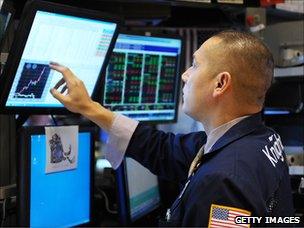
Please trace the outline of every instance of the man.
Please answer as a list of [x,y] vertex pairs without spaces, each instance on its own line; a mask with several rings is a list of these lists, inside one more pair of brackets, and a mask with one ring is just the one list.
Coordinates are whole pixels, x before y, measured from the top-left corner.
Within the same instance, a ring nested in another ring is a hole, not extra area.
[[[263,43],[254,36],[244,33],[232,31],[226,31],[218,34],[207,40],[193,55],[193,65],[181,76],[185,84],[183,91],[183,109],[186,114],[199,121],[204,125],[205,133],[200,132],[183,135],[168,134],[152,129],[126,117],[120,115],[116,115],[90,99],[83,84],[69,69],[54,63],[49,66],[63,74],[63,79],[59,81],[51,93],[72,112],[80,113],[110,133],[109,148],[107,156],[114,168],[118,167],[125,154],[135,159],[156,174],[169,179],[177,180],[184,183],[184,187],[168,213],[164,225],[169,226],[206,226],[215,227],[226,226],[235,227],[237,216],[293,216],[293,209],[288,170],[280,136],[262,124],[260,113],[263,106],[266,91],[270,86],[272,79],[274,65],[272,55]],[[60,93],[57,89],[66,82],[66,84]],[[267,225],[263,219],[258,225]],[[68,88],[68,95],[62,94]]]

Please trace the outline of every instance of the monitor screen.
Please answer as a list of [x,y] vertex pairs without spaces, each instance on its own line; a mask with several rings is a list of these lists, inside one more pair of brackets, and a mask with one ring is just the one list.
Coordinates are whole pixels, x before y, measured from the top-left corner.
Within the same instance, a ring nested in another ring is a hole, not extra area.
[[[17,108],[34,108],[38,109],[49,108],[61,108],[64,106],[52,96],[49,91],[62,78],[61,74],[50,69],[49,64],[52,60],[68,67],[84,82],[90,96],[92,96],[96,85],[103,68],[107,63],[106,59],[110,51],[115,38],[117,26],[117,22],[97,17],[93,17],[91,13],[85,14],[86,10],[82,10],[80,15],[77,9],[66,7],[68,12],[64,13],[60,5],[60,11],[56,13],[56,7],[51,9],[51,12],[45,9],[36,8],[29,23],[26,17],[23,22],[23,26],[19,26],[19,39],[25,42],[19,55],[12,51],[9,57],[15,61],[13,65],[7,63],[15,70],[8,76],[13,79],[7,85],[5,97],[5,107],[10,109]],[[26,25],[29,31],[25,31]]]
[[[21,167],[29,167],[28,170],[22,170],[20,187],[21,192],[20,202],[28,202],[20,210],[21,221],[27,221],[21,226],[42,227],[69,227],[89,223],[91,214],[91,197],[92,183],[91,179],[92,173],[91,165],[92,165],[91,159],[93,154],[92,141],[92,134],[88,131],[81,131],[78,136],[78,163],[76,169],[46,174],[45,170],[46,156],[46,135],[42,133],[33,132],[27,135],[23,140],[28,140],[28,148],[23,151],[21,163]],[[24,181],[29,178],[29,184]],[[28,216],[27,219],[23,217]]]
[[147,214],[158,207],[160,204],[160,197],[158,185],[158,181],[157,176],[153,175],[150,171],[141,165],[136,161],[130,158],[126,158],[126,168],[125,166],[126,174],[126,180],[128,195],[129,207],[131,222]]
[[106,71],[106,76],[102,102],[105,107],[113,111],[123,114],[141,121],[172,121],[176,120],[180,77],[179,72],[181,49],[182,51],[182,42],[181,38],[132,35],[128,34],[120,34],[117,40]]
[[150,213],[156,209],[160,206],[160,198],[158,180],[157,176],[153,175],[151,172],[136,161],[131,158],[125,158],[124,161],[116,171],[116,181],[117,183],[119,210],[118,209],[121,224],[125,226],[132,224],[132,223]]

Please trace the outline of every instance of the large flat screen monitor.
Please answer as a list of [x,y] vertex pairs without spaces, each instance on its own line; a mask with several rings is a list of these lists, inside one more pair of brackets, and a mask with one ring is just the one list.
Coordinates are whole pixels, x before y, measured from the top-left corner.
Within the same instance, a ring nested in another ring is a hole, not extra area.
[[96,84],[100,83],[100,76],[105,68],[108,58],[117,35],[118,20],[113,17],[99,12],[75,8],[42,1],[33,1],[26,5],[21,20],[4,72],[3,79],[6,83],[2,86],[1,105],[5,110],[17,113],[22,112],[35,113],[47,113],[51,112],[55,113],[67,111],[63,107],[49,92],[52,87],[62,78],[61,74],[50,69],[49,64],[52,61],[57,62],[70,68],[84,83],[88,91],[89,95],[94,96],[94,91]]
[[94,165],[93,158],[93,132],[89,129],[84,129],[80,128],[78,136],[78,161],[77,168],[75,169],[45,174],[46,158],[46,137],[44,127],[24,127],[21,132],[20,152],[18,162],[18,180],[18,213],[19,225],[25,227],[69,227],[84,224],[89,225],[91,220],[91,211],[93,191],[93,169]]
[[159,191],[158,178],[147,169],[140,164],[136,161],[130,158],[126,158],[123,163],[117,171],[117,178],[119,202],[119,214],[123,225],[129,224],[141,218],[154,210],[160,206],[160,196]]
[[174,122],[177,118],[177,112],[180,84],[180,62],[182,50],[182,38],[175,36],[162,35],[154,36],[149,36],[129,34],[119,34],[106,71],[106,75],[103,93],[103,105],[110,110],[123,114],[140,121],[159,122]]

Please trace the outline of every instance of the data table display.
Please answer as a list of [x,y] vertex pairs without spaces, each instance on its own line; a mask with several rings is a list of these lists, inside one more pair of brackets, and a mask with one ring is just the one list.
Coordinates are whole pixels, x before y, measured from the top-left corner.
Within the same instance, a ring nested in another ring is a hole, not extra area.
[[179,85],[179,63],[181,48],[181,40],[171,38],[149,37],[144,36],[120,34],[118,38],[109,63],[106,72],[106,76],[103,100],[103,105],[113,111],[127,115],[136,119],[144,121],[173,120],[175,115]]

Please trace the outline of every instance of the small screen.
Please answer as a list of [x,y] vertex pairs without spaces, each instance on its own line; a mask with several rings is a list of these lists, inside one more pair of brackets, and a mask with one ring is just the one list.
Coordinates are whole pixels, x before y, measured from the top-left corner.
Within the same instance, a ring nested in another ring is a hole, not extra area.
[[46,154],[46,135],[31,135],[31,162],[30,185],[30,227],[70,227],[86,223],[90,221],[90,180],[91,136],[90,132],[80,132],[78,142],[79,142],[78,153],[78,165],[76,169],[48,174],[45,174]]
[[182,43],[180,39],[153,37],[133,35],[120,34],[118,38],[106,71],[106,76],[103,100],[103,105],[111,110],[142,121],[166,121],[174,120],[176,113],[177,101],[179,82],[178,78],[179,61]]
[[141,165],[136,161],[130,158],[126,158],[126,167],[128,192],[129,196],[130,214],[131,220],[133,221],[139,218],[157,208],[160,204],[160,199],[157,176],[153,175],[150,171]]
[[89,94],[92,95],[94,89],[115,31],[117,24],[115,23],[60,14],[41,11],[37,11],[35,15],[29,35],[18,66],[16,74],[6,102],[6,107],[40,107],[44,108],[63,107],[57,100],[53,98],[49,91],[63,76],[59,73],[54,71],[49,68],[50,61],[57,62],[70,68],[84,83],[87,88]]

